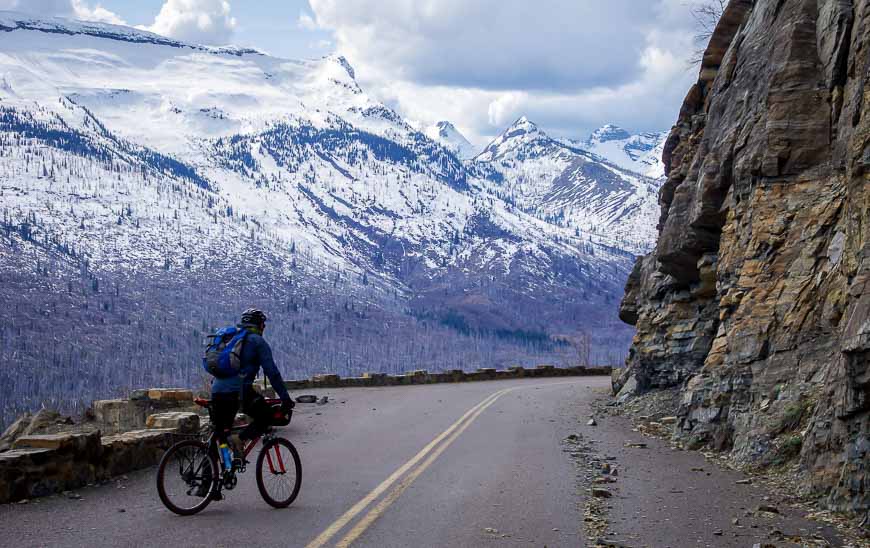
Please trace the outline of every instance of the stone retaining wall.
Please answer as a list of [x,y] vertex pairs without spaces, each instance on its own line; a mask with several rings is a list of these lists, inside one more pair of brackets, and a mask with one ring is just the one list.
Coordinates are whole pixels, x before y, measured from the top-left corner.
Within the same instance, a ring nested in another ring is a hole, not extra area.
[[401,375],[390,375],[379,373],[366,373],[361,377],[342,378],[334,374],[316,375],[309,380],[286,381],[287,390],[297,390],[317,388],[365,387],[412,385],[425,384],[465,382],[527,378],[582,376],[611,376],[612,367],[579,367],[559,368],[547,365],[542,365],[532,368],[514,367],[504,370],[485,368],[472,372],[466,372],[462,370],[454,370],[438,373],[430,373],[424,369]]
[[174,428],[136,431],[104,437],[98,431],[30,436],[18,439],[13,449],[0,454],[0,503],[9,502],[43,496],[100,482],[121,474],[156,464],[165,450],[177,439]]
[[[23,424],[10,428],[1,439],[13,448],[0,454],[0,504],[74,489],[157,464],[165,450],[182,436],[198,432],[206,411],[194,404],[192,391],[184,389],[151,389],[134,391],[129,398],[95,401],[92,415],[83,423],[75,426],[77,431],[43,434],[24,433],[28,430]],[[337,375],[318,375],[309,380],[289,381],[285,384],[292,391],[314,388],[367,387],[410,385],[529,378],[610,375],[612,368],[558,368],[551,366],[540,366],[530,369],[517,367],[506,370],[482,369],[469,373],[459,370],[437,373],[420,370],[402,375],[369,373],[357,378],[342,378]]]
[[93,402],[94,414],[84,422],[70,427],[77,430],[47,434],[27,434],[19,427],[14,434],[4,434],[13,449],[0,453],[0,504],[47,495],[105,481],[112,477],[157,464],[165,450],[179,439],[179,435],[199,431],[200,416],[193,412],[193,393],[188,389],[155,389],[147,391],[135,391],[129,400],[105,400]]

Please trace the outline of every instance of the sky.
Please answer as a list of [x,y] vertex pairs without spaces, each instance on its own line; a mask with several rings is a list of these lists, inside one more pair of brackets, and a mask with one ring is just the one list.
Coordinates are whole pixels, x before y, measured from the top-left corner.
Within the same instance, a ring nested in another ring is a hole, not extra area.
[[421,128],[448,119],[474,143],[482,146],[523,114],[556,137],[583,138],[602,124],[612,123],[633,131],[666,131],[676,119],[683,97],[697,76],[697,68],[690,65],[695,24],[688,5],[701,0],[375,0],[38,0],[0,0],[0,8],[135,26],[184,41],[217,45],[232,44],[253,47],[273,55],[289,58],[315,58],[334,53],[344,55],[354,68],[361,87]]

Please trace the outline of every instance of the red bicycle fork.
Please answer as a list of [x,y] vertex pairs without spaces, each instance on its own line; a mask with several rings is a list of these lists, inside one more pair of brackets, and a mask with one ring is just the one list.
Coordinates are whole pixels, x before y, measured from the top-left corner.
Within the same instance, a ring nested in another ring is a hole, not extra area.
[[[276,444],[266,453],[266,457],[271,474],[282,474],[286,473],[286,469],[280,450],[280,445]],[[249,442],[244,452],[246,460],[248,456],[253,450],[261,438],[257,437]],[[274,449],[275,459],[273,461],[272,450]],[[276,471],[275,463],[277,459],[278,468]]]
[[286,471],[280,451],[280,447],[277,444],[273,446],[280,470],[281,471],[276,471],[272,457],[271,448],[266,455],[270,470],[274,474],[282,474],[286,473]]

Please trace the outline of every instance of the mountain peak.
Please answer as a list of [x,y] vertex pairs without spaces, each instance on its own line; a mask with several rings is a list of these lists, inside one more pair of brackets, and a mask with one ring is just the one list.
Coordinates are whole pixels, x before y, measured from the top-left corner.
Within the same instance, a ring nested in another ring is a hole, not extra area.
[[663,177],[664,167],[661,160],[664,144],[667,137],[667,132],[632,134],[620,127],[612,124],[606,124],[595,130],[585,142],[577,141],[576,144],[618,166],[641,174],[656,179]]
[[455,127],[451,122],[447,121],[440,121],[435,124],[439,131],[444,132],[457,131]]
[[450,121],[442,120],[424,131],[431,138],[439,142],[452,151],[461,159],[467,159],[473,157],[477,151],[474,146],[468,140]]
[[526,131],[539,131],[538,125],[533,122],[527,118],[528,117],[524,115],[519,118],[509,127],[507,131],[515,129],[522,129]]
[[533,122],[525,116],[520,116],[512,125],[507,128],[497,140],[504,141],[512,140],[520,138],[530,139],[543,138],[548,139],[549,137]]
[[547,146],[553,143],[549,136],[525,116],[521,116],[499,136],[488,145],[481,155],[482,160],[487,161],[498,157],[502,157],[510,152],[532,146],[532,147]]
[[332,54],[324,57],[325,60],[330,61],[340,66],[347,74],[352,80],[355,80],[355,70],[347,59],[344,55]]
[[597,142],[600,143],[617,140],[624,140],[629,138],[632,136],[629,132],[622,128],[613,124],[605,124],[593,132],[588,140],[593,143]]

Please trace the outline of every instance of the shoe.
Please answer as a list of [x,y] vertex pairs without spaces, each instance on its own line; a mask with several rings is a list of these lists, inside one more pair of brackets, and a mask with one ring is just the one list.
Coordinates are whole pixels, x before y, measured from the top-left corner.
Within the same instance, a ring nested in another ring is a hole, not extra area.
[[199,498],[203,498],[207,496],[211,489],[211,482],[199,486],[195,492],[195,496]]

